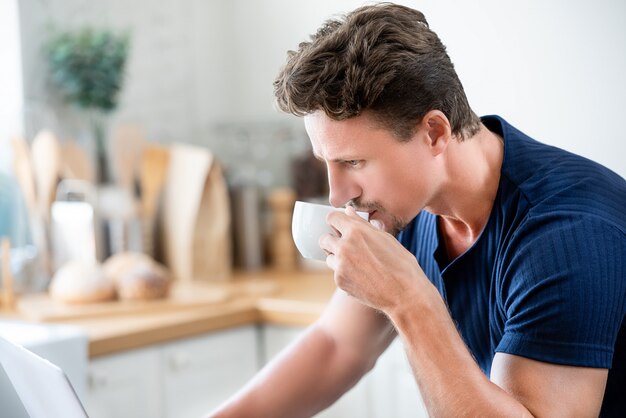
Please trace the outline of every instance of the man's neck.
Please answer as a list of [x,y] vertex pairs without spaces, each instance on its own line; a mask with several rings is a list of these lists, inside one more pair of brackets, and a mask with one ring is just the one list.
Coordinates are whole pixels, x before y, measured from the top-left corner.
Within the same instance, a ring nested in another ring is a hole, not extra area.
[[436,197],[426,209],[430,212],[440,216],[440,228],[444,234],[444,238],[451,241],[456,250],[451,252],[456,253],[461,249],[471,246],[476,240],[488,221],[498,189],[504,150],[504,144],[500,137],[481,125],[480,131],[472,137],[461,142],[454,140],[450,142],[446,151],[446,178]]

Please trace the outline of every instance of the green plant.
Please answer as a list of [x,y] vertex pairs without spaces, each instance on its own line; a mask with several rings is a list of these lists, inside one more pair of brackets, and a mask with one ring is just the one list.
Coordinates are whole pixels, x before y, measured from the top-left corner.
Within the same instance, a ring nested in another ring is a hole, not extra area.
[[114,110],[117,105],[117,97],[123,83],[124,71],[129,45],[129,39],[127,34],[118,35],[106,30],[96,30],[87,27],[76,31],[67,31],[54,33],[46,46],[51,82],[59,91],[66,101],[86,109],[97,109],[106,112]]
[[44,46],[49,66],[51,84],[59,91],[65,101],[86,110],[90,111],[90,121],[96,145],[98,172],[98,181],[104,183],[109,180],[106,153],[103,115],[112,111],[117,107],[118,95],[122,87],[129,45],[129,34],[116,34],[107,30],[97,30],[88,27],[73,31],[55,32]]

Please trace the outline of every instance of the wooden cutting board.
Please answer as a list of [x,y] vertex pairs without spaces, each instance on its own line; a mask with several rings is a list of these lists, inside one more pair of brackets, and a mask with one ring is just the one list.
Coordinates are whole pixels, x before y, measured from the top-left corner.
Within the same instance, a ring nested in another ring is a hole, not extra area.
[[216,283],[187,283],[175,285],[167,298],[148,301],[121,301],[117,300],[108,302],[87,304],[67,304],[51,299],[48,293],[22,296],[19,300],[17,306],[19,313],[27,319],[38,321],[58,321],[124,315],[172,312],[216,305],[238,297],[259,297],[274,293],[278,287],[273,281],[245,281],[235,285]]
[[81,304],[66,304],[62,302],[53,300],[47,293],[25,296],[18,300],[18,311],[28,319],[39,321],[56,321],[120,315],[139,314],[154,312],[163,312],[194,308],[226,301],[231,297],[230,292],[224,289],[196,289],[192,291],[175,288],[167,298],[147,301],[123,301],[117,300],[99,303]]
[[[168,172],[164,187],[162,225],[165,263],[178,280],[194,282],[193,253],[194,236],[198,233],[196,225],[207,178],[214,159],[212,154],[204,148],[185,144],[176,143],[171,146]],[[204,216],[212,216],[210,213]]]

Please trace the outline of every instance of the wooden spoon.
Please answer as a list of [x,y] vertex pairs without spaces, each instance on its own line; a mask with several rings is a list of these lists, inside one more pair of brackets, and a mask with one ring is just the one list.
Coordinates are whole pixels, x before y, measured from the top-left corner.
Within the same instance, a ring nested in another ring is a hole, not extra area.
[[152,217],[156,214],[158,199],[165,180],[169,159],[169,151],[167,147],[152,145],[144,148],[143,158],[141,166],[140,180],[142,199],[142,211],[145,216]]
[[146,136],[144,131],[141,127],[134,125],[119,125],[114,129],[112,137],[113,165],[119,185],[132,191],[134,191],[135,182],[138,175],[138,168],[141,162],[143,150],[146,145]]
[[47,225],[50,219],[50,208],[55,196],[60,168],[61,154],[59,140],[49,131],[43,130],[38,133],[33,142],[32,147],[32,157],[37,193],[39,210]]
[[87,181],[91,183],[95,183],[95,171],[93,165],[86,152],[73,141],[67,141],[61,145],[61,177],[69,179],[77,179]]
[[141,207],[143,239],[143,243],[144,251],[150,255],[154,254],[153,232],[160,194],[163,188],[169,163],[169,149],[162,146],[151,145],[144,148],[143,157],[140,169]]
[[2,264],[2,288],[0,304],[4,310],[14,310],[15,306],[15,297],[13,285],[13,278],[10,267],[10,242],[8,238],[3,238],[1,242]]

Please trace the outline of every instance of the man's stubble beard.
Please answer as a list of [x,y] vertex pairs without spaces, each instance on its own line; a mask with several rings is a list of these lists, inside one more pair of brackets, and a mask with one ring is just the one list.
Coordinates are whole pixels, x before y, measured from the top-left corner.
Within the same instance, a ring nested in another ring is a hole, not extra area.
[[384,224],[384,230],[394,236],[395,236],[407,226],[409,222],[402,219],[390,213],[377,201],[369,202],[361,201],[357,198],[349,201],[345,206],[351,206],[358,210],[370,212],[375,211],[380,213],[384,217],[389,219],[389,224]]

